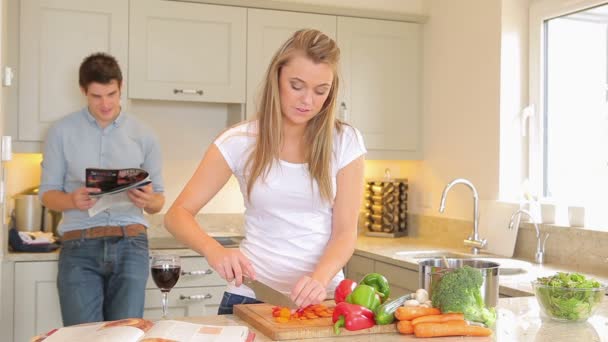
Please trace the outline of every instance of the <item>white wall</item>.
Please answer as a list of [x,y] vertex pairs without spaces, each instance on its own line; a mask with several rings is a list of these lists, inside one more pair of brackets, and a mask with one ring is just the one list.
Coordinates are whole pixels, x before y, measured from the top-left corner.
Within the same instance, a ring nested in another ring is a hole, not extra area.
[[[139,101],[131,100],[129,107],[129,112],[153,129],[159,138],[163,157],[163,177],[165,188],[166,205],[161,212],[166,212],[192,175],[207,149],[217,135],[229,125],[227,104],[199,103],[164,101]],[[231,178],[227,185],[205,206],[201,212],[206,213],[218,213],[235,212],[240,213],[244,211],[243,201],[235,178]]]
[[[424,159],[418,174],[414,175],[423,190],[422,195],[430,195],[431,208],[419,208],[421,213],[437,216],[440,196],[445,185],[452,179],[462,177],[471,180],[477,188],[481,199],[496,199],[498,195],[499,145],[501,6],[501,0],[430,0],[428,11],[429,18],[425,28],[425,47],[423,139]],[[456,186],[449,196],[445,216],[472,220],[472,198],[470,190],[463,186]]]

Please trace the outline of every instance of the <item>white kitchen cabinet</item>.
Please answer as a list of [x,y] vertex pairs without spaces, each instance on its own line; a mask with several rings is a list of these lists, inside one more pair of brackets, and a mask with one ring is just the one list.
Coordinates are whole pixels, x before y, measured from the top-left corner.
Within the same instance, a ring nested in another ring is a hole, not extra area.
[[129,98],[142,99],[234,103],[245,103],[246,37],[246,9],[232,6],[220,6],[195,3],[155,0],[130,0],[129,36],[129,63],[130,71]]
[[376,260],[355,254],[351,258],[348,263],[346,277],[355,281],[360,281],[366,274],[374,272],[384,275],[389,282],[391,290],[391,297],[395,298],[402,295],[415,292],[419,287],[419,272],[415,271],[388,263]]
[[364,257],[356,255],[353,255],[347,264],[345,277],[353,280],[358,281],[364,277],[368,273],[374,272],[374,260]]
[[[168,301],[168,310],[170,317],[180,317],[195,316],[216,315],[224,291],[226,287],[226,281],[219,276],[208,264],[205,258],[201,257],[181,257],[181,274],[179,279],[173,289],[169,292]],[[147,281],[144,311],[144,318],[153,319],[158,319],[162,317],[161,293],[156,286],[151,277]]]
[[286,40],[297,30],[308,28],[318,29],[334,39],[336,38],[336,16],[293,12],[257,9],[247,9],[247,16],[247,99],[247,118],[254,117],[257,105],[257,101],[271,58]]
[[421,24],[345,17],[338,17],[337,24],[338,43],[341,50],[341,61],[343,85],[338,103],[340,107],[340,116],[361,131],[368,151],[367,159],[420,159],[422,155],[420,138],[421,134],[421,83],[422,67]]
[[121,0],[89,1],[70,0],[21,0],[20,6],[19,71],[17,76],[19,85],[19,106],[18,141],[43,141],[49,126],[56,120],[67,114],[82,108],[86,103],[80,91],[78,83],[78,68],[84,58],[94,52],[107,52],[116,57],[122,67],[123,79],[128,74],[127,65],[128,41],[128,2]]
[[391,290],[391,297],[395,298],[407,294],[415,292],[419,287],[419,272],[410,270],[405,268],[378,261],[375,261],[375,266],[374,271],[385,276],[388,279]]
[[14,313],[13,317],[14,325],[14,341],[28,341],[34,336],[62,326],[59,299],[56,282],[57,278],[58,267],[56,261],[48,261],[46,262],[16,262],[14,270]]

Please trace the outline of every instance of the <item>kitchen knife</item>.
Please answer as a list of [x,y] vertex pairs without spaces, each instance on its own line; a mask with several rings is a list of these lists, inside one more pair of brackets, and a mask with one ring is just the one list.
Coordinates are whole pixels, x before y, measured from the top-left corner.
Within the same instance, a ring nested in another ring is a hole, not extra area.
[[243,283],[254,291],[256,296],[256,299],[261,301],[267,303],[281,307],[287,307],[291,309],[296,309],[300,307],[292,301],[288,296],[278,291],[263,283],[256,280],[253,280],[247,277],[243,277]]

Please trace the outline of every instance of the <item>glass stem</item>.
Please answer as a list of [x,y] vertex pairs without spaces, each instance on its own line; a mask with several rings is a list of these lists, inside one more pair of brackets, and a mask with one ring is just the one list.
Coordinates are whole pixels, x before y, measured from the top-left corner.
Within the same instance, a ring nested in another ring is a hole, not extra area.
[[166,319],[167,317],[168,295],[169,291],[161,291],[162,297],[162,319]]

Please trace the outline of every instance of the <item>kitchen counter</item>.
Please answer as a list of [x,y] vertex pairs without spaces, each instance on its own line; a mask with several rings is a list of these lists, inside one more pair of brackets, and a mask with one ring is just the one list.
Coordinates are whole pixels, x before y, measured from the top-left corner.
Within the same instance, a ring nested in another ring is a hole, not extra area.
[[[399,252],[416,251],[442,250],[460,253],[468,253],[468,249],[448,247],[432,243],[427,240],[408,237],[392,238],[371,237],[360,235],[356,244],[355,254],[415,271],[418,271],[418,259],[398,255]],[[525,260],[503,258],[506,264],[516,261],[526,263],[526,273],[510,275],[500,275],[499,280],[499,291],[501,295],[516,297],[533,295],[530,282],[540,276],[551,275],[559,271],[565,271],[576,272],[577,270],[562,266],[553,264],[538,265]],[[181,256],[199,256],[196,252],[186,248],[178,243],[171,237],[156,237],[152,236],[149,240],[152,254],[175,254]],[[59,252],[55,251],[50,253],[20,253],[10,252],[5,257],[6,261],[20,262],[37,261],[53,261],[58,259]],[[608,284],[608,269],[598,268],[596,273],[587,274],[603,283]],[[481,258],[501,258],[493,255],[480,255]],[[237,247],[236,243],[227,243],[226,247]],[[500,263],[502,260],[491,260]],[[221,240],[226,237],[217,237]]]
[[[409,335],[401,335],[397,333],[324,338],[319,340],[330,342],[349,341],[355,342],[372,341],[384,342],[399,341],[477,341],[481,342],[492,341],[516,341],[520,342],[535,341],[567,342],[580,341],[601,341],[608,342],[608,300],[604,300],[595,315],[586,322],[578,323],[565,323],[553,321],[548,318],[541,318],[540,309],[534,297],[522,297],[518,298],[500,298],[497,308],[498,317],[494,335],[487,338],[479,337],[418,339]],[[231,315],[213,316],[183,318],[179,320],[202,324],[223,325],[248,325],[238,317]],[[270,339],[252,328],[256,333],[256,342],[272,341]],[[289,340],[292,341],[313,341],[310,339],[305,340]]]
[[[470,250],[463,248],[453,248],[429,243],[429,241],[409,237],[389,238],[371,237],[360,235],[356,244],[355,254],[412,270],[418,271],[418,259],[399,255],[398,252],[425,251],[445,251],[468,254]],[[525,273],[506,275],[501,274],[499,278],[499,294],[512,297],[529,296],[534,294],[530,283],[538,277],[552,275],[558,272],[581,272],[575,269],[549,263],[539,265],[529,261],[486,254],[480,254],[477,258],[488,259],[495,262],[502,263],[508,266],[512,264],[525,264]],[[599,268],[592,273],[584,273],[608,285],[608,269]]]

